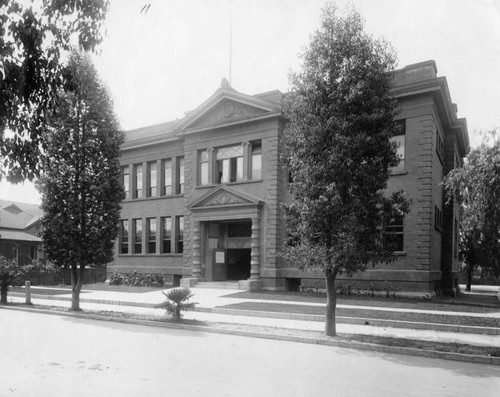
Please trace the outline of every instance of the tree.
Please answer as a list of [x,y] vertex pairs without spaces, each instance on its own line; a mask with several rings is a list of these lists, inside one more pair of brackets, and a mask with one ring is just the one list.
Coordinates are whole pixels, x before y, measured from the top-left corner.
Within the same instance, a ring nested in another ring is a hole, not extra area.
[[461,217],[459,250],[460,258],[465,262],[467,276],[466,291],[470,291],[471,287],[473,270],[478,267],[491,270],[495,276],[499,276],[500,270],[500,140],[495,130],[490,133],[494,140],[492,146],[485,142],[470,152],[463,167],[452,170],[444,179],[444,185],[449,205],[455,198],[460,206]]
[[342,273],[349,275],[364,270],[370,265],[393,260],[392,250],[384,226],[408,211],[409,204],[401,193],[394,193],[389,199],[384,195],[390,168],[399,163],[395,145],[389,139],[399,129],[394,119],[398,105],[390,92],[392,85],[392,71],[396,60],[388,45],[369,36],[363,30],[364,21],[354,8],[342,17],[334,6],[328,4],[323,10],[320,28],[316,31],[303,55],[302,72],[291,75],[292,91],[286,99],[284,108],[288,123],[283,135],[284,147],[283,160],[292,177],[290,188],[293,198],[287,208],[287,223],[290,239],[282,254],[286,260],[302,269],[318,269],[324,271],[327,291],[326,336],[336,335],[335,315],[336,303],[335,278]]
[[47,154],[38,186],[42,196],[42,207],[44,215],[41,221],[41,233],[48,259],[60,266],[67,266],[71,267],[72,283],[72,310],[79,310],[79,296],[83,282],[85,268],[91,264],[100,265],[112,261],[114,242],[117,236],[121,201],[125,195],[120,180],[119,147],[123,140],[123,134],[119,129],[109,94],[97,77],[97,73],[88,56],[73,51],[69,60],[69,71],[67,93],[60,93],[60,110],[49,122],[49,129],[46,139]]
[[0,166],[0,179],[8,173],[7,180],[18,182],[27,178],[31,180],[39,174],[41,167],[40,158],[44,151],[42,136],[49,118],[57,106],[58,95],[66,86],[68,73],[64,62],[72,44],[85,51],[93,51],[102,40],[102,29],[109,2],[105,0],[34,0],[30,1],[14,0],[3,0],[0,4],[0,152],[2,159]]
[[10,260],[0,255],[0,304],[7,304],[7,298],[9,286],[14,284],[17,276],[19,276],[22,272],[22,270],[14,260]]

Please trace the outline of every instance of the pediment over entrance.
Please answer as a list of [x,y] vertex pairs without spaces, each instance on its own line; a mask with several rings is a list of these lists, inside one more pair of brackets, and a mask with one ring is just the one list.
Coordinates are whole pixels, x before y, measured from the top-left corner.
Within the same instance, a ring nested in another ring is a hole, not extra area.
[[194,210],[207,209],[221,207],[259,206],[263,205],[263,202],[245,193],[236,190],[224,185],[222,185],[213,189],[196,199],[186,207],[190,210]]

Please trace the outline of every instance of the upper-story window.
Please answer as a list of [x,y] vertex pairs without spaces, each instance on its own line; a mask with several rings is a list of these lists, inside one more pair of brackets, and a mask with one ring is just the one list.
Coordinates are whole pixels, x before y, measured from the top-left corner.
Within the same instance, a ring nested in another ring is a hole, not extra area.
[[202,185],[208,185],[209,183],[209,159],[208,150],[203,150],[198,153],[200,166],[199,169],[199,184]]
[[184,158],[182,157],[178,157],[177,160],[177,164],[176,171],[177,175],[176,194],[183,194],[184,192]]
[[134,175],[135,191],[134,198],[142,198],[143,196],[143,165],[141,164],[136,164],[134,167]]
[[148,197],[152,197],[156,196],[157,192],[157,166],[156,162],[157,161],[148,163]]
[[406,120],[398,120],[397,122],[398,126],[397,135],[390,138],[390,142],[395,142],[397,146],[397,154],[399,158],[399,163],[394,167],[392,167],[391,172],[393,173],[397,173],[405,171],[405,152],[406,124]]
[[262,179],[262,150],[261,141],[257,141],[252,143],[252,147],[251,168],[251,178],[254,180]]
[[125,198],[126,199],[130,198],[130,175],[129,166],[125,166],[123,167],[122,168],[122,184],[124,188]]
[[163,160],[162,164],[163,168],[163,178],[162,195],[171,195],[172,193],[172,160],[170,159],[165,159],[167,160]]
[[439,132],[436,132],[436,151],[441,162],[443,162],[444,158],[444,146],[443,141]]
[[239,181],[243,180],[243,145],[236,145],[238,146],[233,146],[217,149],[216,153],[217,167],[217,183],[226,183]]

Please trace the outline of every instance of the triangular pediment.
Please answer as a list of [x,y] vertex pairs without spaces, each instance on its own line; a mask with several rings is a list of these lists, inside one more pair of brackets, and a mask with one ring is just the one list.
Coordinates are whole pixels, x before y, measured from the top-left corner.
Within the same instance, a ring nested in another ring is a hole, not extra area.
[[189,127],[194,129],[209,127],[231,123],[238,121],[243,121],[251,118],[269,113],[269,111],[232,100],[227,99],[223,99],[208,111],[194,123]]
[[174,128],[179,133],[184,133],[202,130],[208,128],[228,125],[261,117],[277,115],[281,114],[281,105],[264,100],[257,97],[240,93],[228,86],[223,86],[216,91],[212,96],[194,110],[187,113],[185,117],[178,122]]
[[224,185],[214,188],[205,194],[199,197],[189,204],[187,208],[191,210],[203,209],[219,207],[236,206],[261,206],[262,201]]

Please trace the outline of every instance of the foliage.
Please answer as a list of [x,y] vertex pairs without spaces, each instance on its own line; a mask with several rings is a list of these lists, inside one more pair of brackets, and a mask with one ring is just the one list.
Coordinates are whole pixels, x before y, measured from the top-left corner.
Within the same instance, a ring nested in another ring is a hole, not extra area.
[[171,316],[177,322],[181,321],[183,311],[194,310],[196,303],[188,301],[193,297],[193,294],[189,288],[177,288],[169,290],[166,294],[163,290],[162,293],[166,296],[167,300],[163,302],[156,306],[158,308],[164,308],[166,311],[166,315]]
[[47,151],[38,187],[42,195],[42,208],[44,212],[41,233],[48,259],[58,266],[69,266],[72,270],[73,293],[77,284],[80,289],[85,267],[91,264],[100,265],[112,261],[114,244],[117,235],[121,201],[124,195],[120,181],[119,148],[124,139],[113,111],[113,104],[105,87],[97,77],[97,73],[88,56],[73,51],[70,57],[68,67],[70,75],[71,92],[60,93],[60,109],[50,120],[48,133],[45,138]]
[[397,148],[388,139],[399,130],[394,118],[397,113],[397,101],[390,93],[395,58],[389,44],[374,39],[364,32],[364,23],[358,12],[351,8],[345,16],[341,16],[332,4],[324,8],[320,27],[313,36],[309,46],[303,55],[302,72],[291,75],[292,91],[286,99],[284,109],[289,122],[284,132],[284,163],[292,175],[291,192],[294,200],[287,207],[287,220],[290,242],[282,254],[285,259],[303,269],[319,269],[325,272],[328,296],[326,334],[335,335],[334,311],[335,307],[335,277],[341,273],[350,275],[377,263],[391,261],[393,257],[384,226],[397,216],[401,216],[408,211],[409,204],[402,194],[397,192],[388,197],[384,195],[390,168],[398,164]]
[[109,285],[122,285],[131,286],[154,287],[163,287],[165,283],[164,277],[160,274],[148,274],[138,273],[134,271],[133,273],[121,273],[117,272],[112,275],[109,279]]
[[52,111],[57,107],[59,93],[66,88],[68,73],[64,62],[72,44],[85,51],[93,51],[103,38],[102,29],[109,2],[105,0],[80,0],[58,1],[34,0],[30,1],[16,0],[3,0],[0,4],[0,153],[3,159],[0,165],[0,178],[9,170],[8,179],[16,182],[37,176],[41,169],[40,157],[43,153],[43,143],[42,136]]
[[455,199],[459,203],[461,212],[459,252],[460,258],[466,263],[468,276],[466,288],[469,292],[473,270],[479,266],[483,269],[488,269],[498,277],[500,273],[500,141],[496,130],[490,133],[494,139],[491,145],[485,142],[470,152],[463,167],[454,169],[445,177],[443,183],[447,196],[447,200],[449,204]]
[[5,256],[0,256],[0,304],[7,304],[7,295],[9,286],[14,285],[17,275],[21,274],[22,270],[17,264],[14,260],[10,260],[4,257]]

